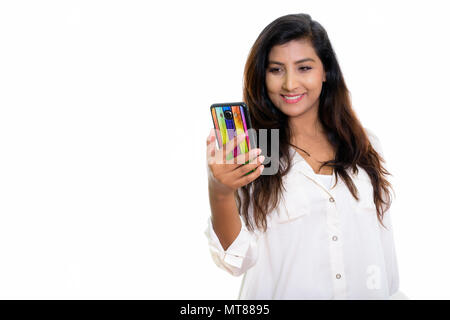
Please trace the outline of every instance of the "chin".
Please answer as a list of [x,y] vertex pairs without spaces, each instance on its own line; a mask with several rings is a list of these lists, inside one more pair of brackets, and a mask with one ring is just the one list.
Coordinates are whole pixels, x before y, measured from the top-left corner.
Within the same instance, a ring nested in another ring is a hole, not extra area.
[[293,118],[295,118],[301,116],[306,113],[306,111],[300,112],[294,112],[291,111],[287,112],[282,112],[287,116]]
[[309,108],[307,107],[295,105],[290,105],[292,106],[287,105],[283,105],[281,106],[277,106],[277,110],[278,109],[284,114],[287,116],[292,117],[296,117],[301,115],[305,113]]

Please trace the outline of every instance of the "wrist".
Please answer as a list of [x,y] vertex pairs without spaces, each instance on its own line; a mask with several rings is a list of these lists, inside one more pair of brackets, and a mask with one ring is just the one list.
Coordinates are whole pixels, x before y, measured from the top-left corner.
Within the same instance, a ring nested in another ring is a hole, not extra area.
[[224,188],[220,188],[209,185],[208,189],[209,191],[209,195],[211,200],[220,201],[227,201],[231,199],[234,199],[234,189],[224,190]]

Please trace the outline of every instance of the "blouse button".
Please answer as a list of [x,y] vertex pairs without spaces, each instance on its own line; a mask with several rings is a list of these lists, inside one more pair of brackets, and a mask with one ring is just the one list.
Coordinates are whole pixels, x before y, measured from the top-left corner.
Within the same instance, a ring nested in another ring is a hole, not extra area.
[[333,197],[330,197],[329,200],[330,202],[334,202],[335,201]]
[[337,241],[338,237],[337,236],[333,236],[332,239],[333,241]]
[[340,274],[336,274],[336,278],[339,279],[341,278],[341,275]]

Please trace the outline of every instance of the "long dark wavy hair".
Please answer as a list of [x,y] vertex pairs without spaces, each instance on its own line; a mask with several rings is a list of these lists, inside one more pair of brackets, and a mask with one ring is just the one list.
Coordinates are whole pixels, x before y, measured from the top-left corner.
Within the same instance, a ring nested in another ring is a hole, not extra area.
[[[382,222],[384,214],[390,207],[392,200],[388,188],[393,188],[384,175],[392,175],[380,164],[385,161],[382,157],[372,146],[366,133],[351,106],[350,95],[346,85],[335,54],[325,29],[307,14],[290,14],[278,18],[268,25],[258,37],[252,47],[245,65],[243,99],[249,108],[251,118],[254,129],[267,129],[270,137],[270,129],[279,129],[279,171],[273,175],[262,175],[257,179],[241,188],[242,194],[242,200],[237,189],[234,195],[238,206],[239,212],[243,217],[248,229],[253,231],[255,227],[267,231],[267,214],[277,207],[283,188],[282,178],[287,174],[291,167],[291,160],[289,156],[289,150],[292,132],[288,124],[288,117],[276,108],[268,96],[265,81],[269,51],[275,45],[281,45],[293,40],[309,40],[314,48],[324,67],[326,74],[326,80],[323,84],[319,100],[318,117],[327,134],[327,138],[336,149],[336,155],[334,160],[323,162],[320,168],[326,165],[332,167],[337,181],[339,176],[345,183],[355,199],[359,200],[356,188],[347,170],[351,169],[354,175],[358,173],[357,165],[366,171],[371,180],[373,188],[373,197],[377,212],[377,217],[382,226],[386,228]],[[250,200],[253,208],[253,218],[249,217],[249,210]],[[382,199],[382,192],[387,197]],[[250,198],[250,189],[253,194]],[[387,205],[382,209],[382,204]]]

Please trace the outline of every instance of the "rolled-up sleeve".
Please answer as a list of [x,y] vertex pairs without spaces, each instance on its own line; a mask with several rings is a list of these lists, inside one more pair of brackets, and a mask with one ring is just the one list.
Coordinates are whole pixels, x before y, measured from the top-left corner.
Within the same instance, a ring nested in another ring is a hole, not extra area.
[[382,227],[380,230],[380,235],[383,248],[384,255],[386,266],[387,276],[389,288],[389,297],[397,293],[399,289],[399,274],[397,258],[391,221],[390,210],[385,213],[383,220],[383,224],[387,227],[387,230]]
[[[391,297],[399,292],[399,272],[393,231],[391,215],[390,209],[384,213],[383,223],[387,229],[380,227],[380,236],[384,254],[387,275],[389,287],[389,296]],[[374,149],[384,158],[384,152],[382,146],[378,137],[369,129],[365,128],[365,129],[368,134],[369,139]]]
[[254,266],[257,260],[258,253],[257,250],[257,235],[247,229],[241,216],[241,229],[239,234],[230,246],[225,251],[223,248],[213,228],[211,217],[208,217],[207,226],[205,234],[208,239],[208,242],[211,255],[216,265],[235,276],[240,276],[253,266]]

